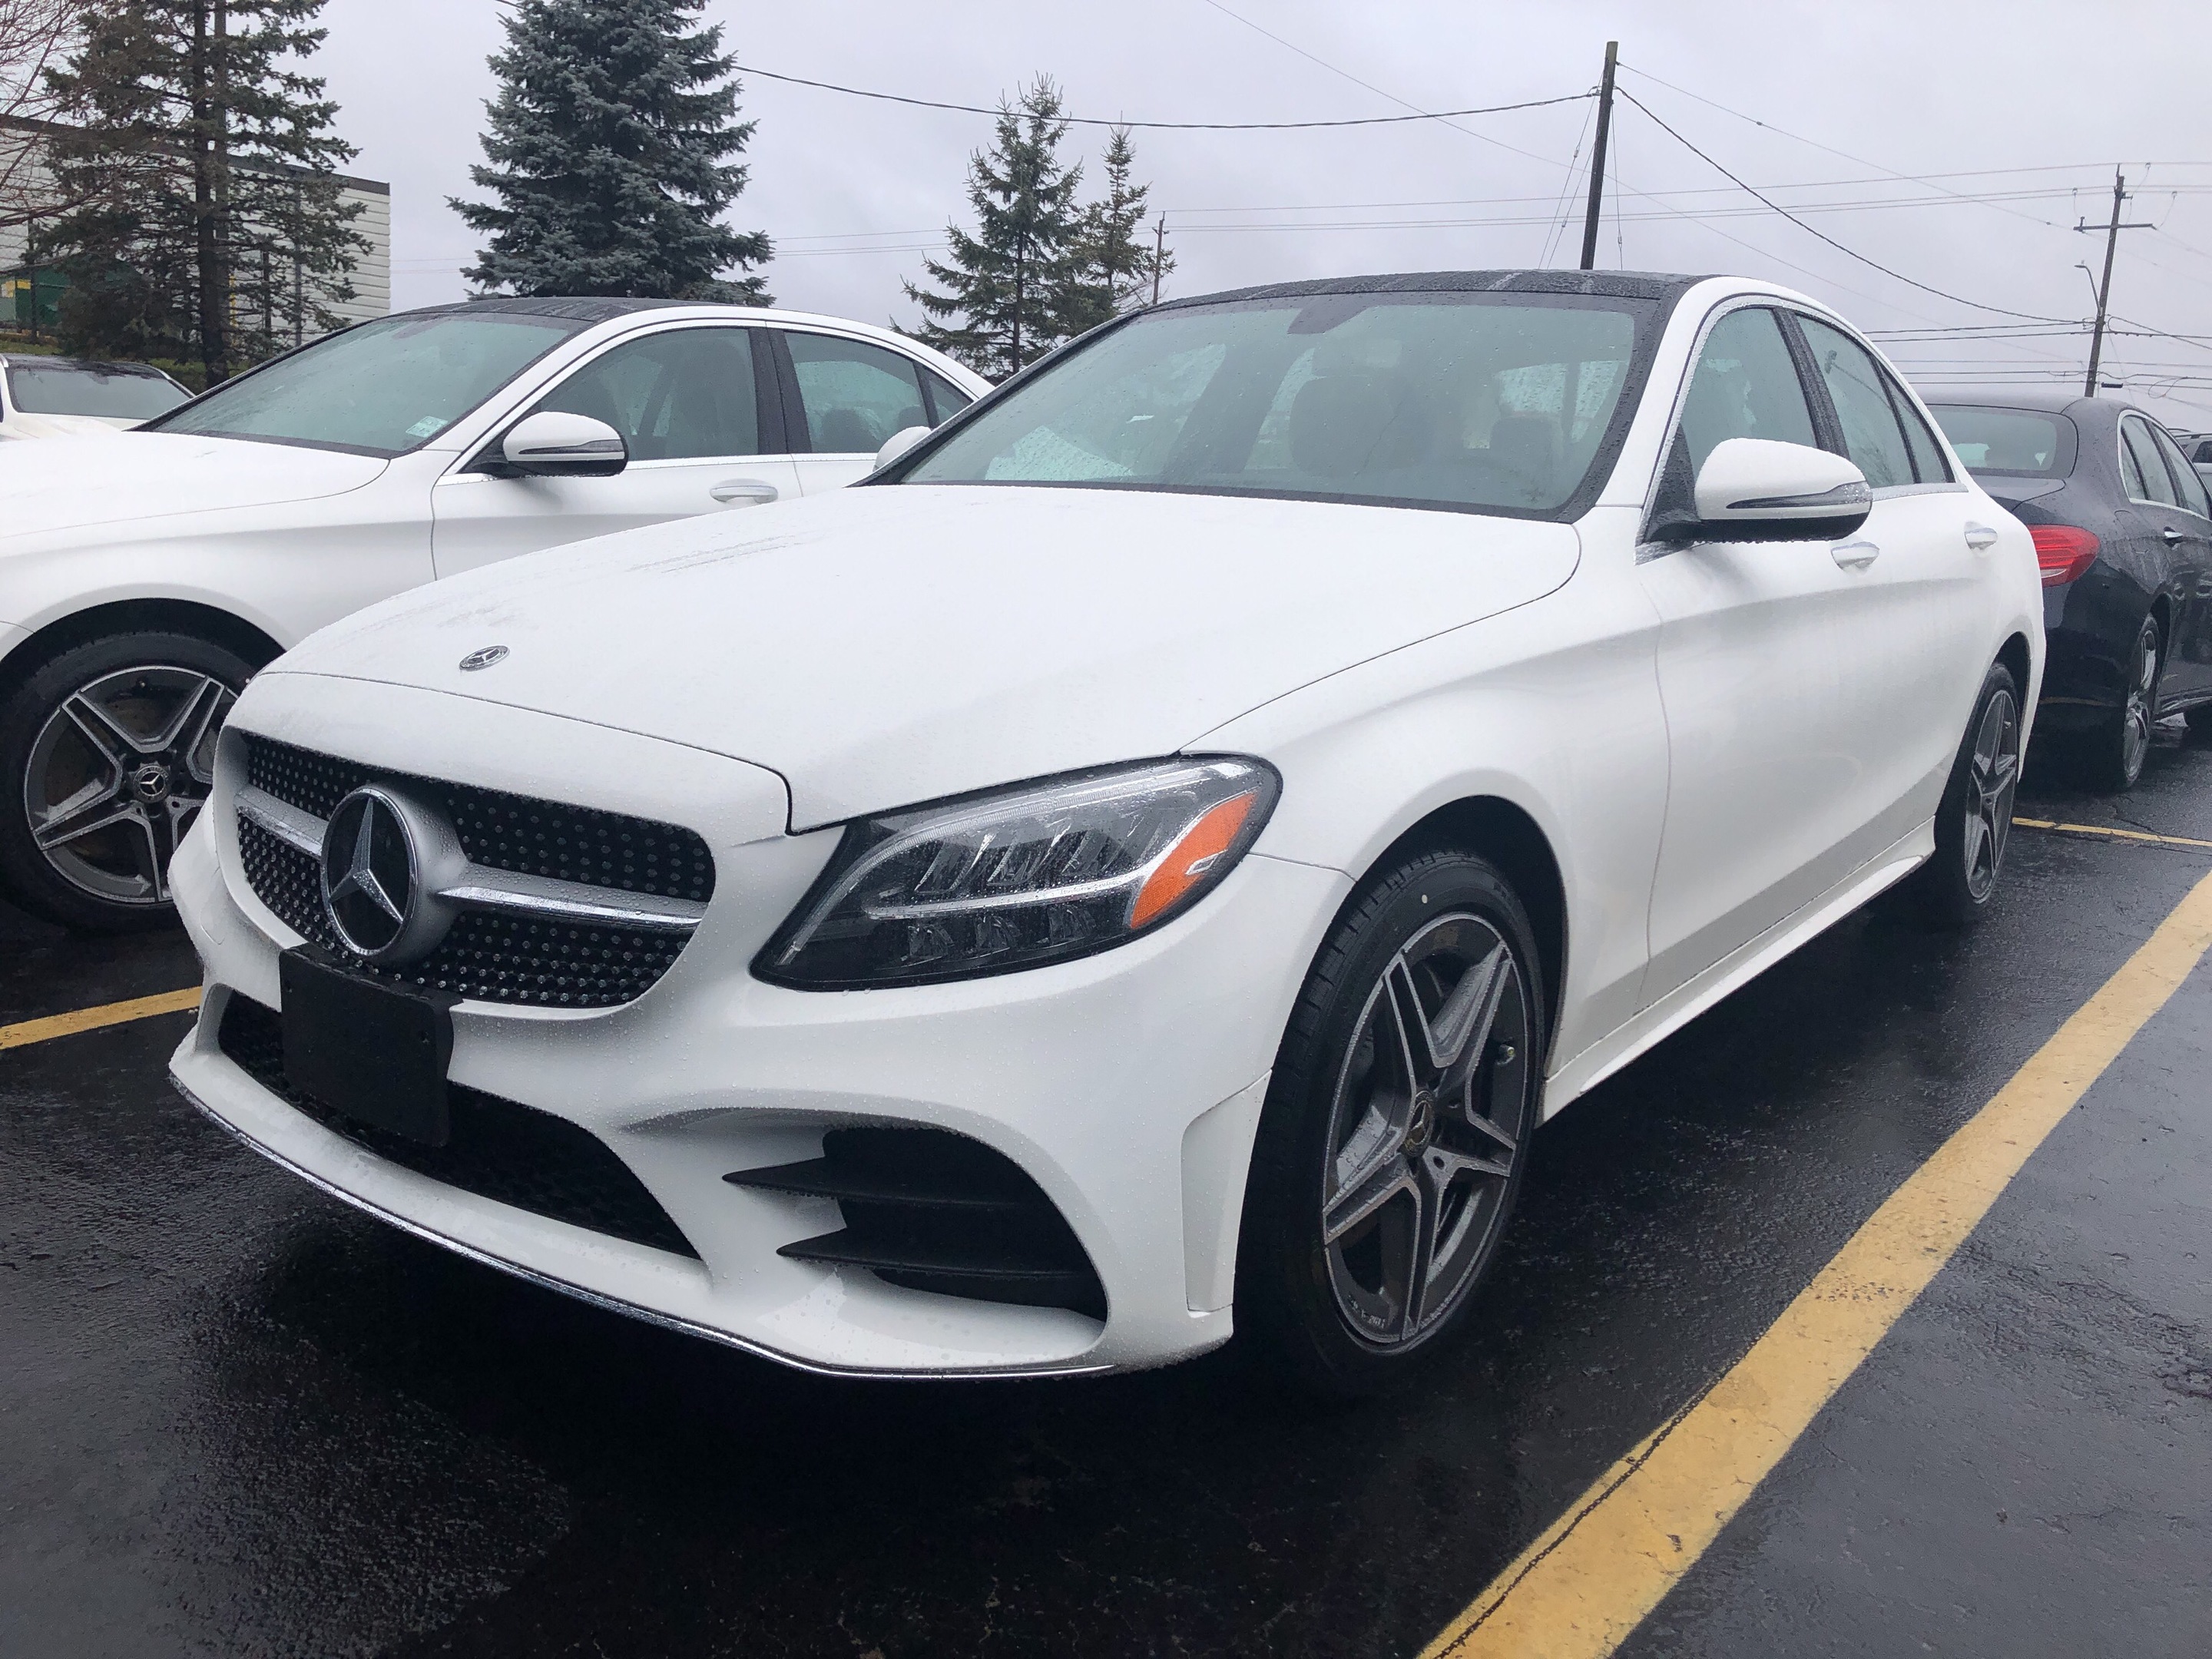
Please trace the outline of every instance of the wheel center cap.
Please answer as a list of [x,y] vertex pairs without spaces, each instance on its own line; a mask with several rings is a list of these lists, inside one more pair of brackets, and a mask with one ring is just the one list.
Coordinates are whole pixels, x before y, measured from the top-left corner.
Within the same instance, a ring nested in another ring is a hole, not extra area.
[[1425,1088],[1415,1092],[1407,1128],[1407,1143],[1409,1150],[1419,1151],[1425,1147],[1433,1134],[1436,1120],[1437,1103],[1435,1095]]
[[170,791],[170,775],[167,767],[157,763],[146,763],[136,769],[131,778],[131,787],[137,799],[149,805],[159,803],[167,798]]

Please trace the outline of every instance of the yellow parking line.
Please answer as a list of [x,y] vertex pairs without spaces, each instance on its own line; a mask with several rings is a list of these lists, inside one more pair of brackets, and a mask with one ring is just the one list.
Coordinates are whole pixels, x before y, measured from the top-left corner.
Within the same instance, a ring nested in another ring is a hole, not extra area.
[[2111,827],[2080,824],[2015,817],[2011,822],[2017,827],[2075,834],[2107,836],[2136,842],[2212,851],[2212,841],[2193,839]]
[[202,992],[198,987],[125,1000],[0,1027],[0,1051],[104,1027],[192,1009],[198,1006]]
[[1423,1659],[1597,1659],[1612,1653],[1684,1576],[1839,1388],[1959,1248],[2039,1146],[2191,971],[2212,943],[2212,876],[2191,890],[2142,945],[1985,1104],[1876,1211],[1735,1367],[1597,1480],[1424,1651]]

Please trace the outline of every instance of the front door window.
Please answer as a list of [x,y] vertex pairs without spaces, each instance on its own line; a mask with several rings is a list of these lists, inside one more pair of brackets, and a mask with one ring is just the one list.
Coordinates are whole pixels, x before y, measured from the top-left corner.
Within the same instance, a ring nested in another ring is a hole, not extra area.
[[750,331],[728,326],[665,331],[618,345],[583,366],[540,400],[534,410],[573,413],[601,421],[623,434],[632,464],[751,455],[761,453],[755,368]]

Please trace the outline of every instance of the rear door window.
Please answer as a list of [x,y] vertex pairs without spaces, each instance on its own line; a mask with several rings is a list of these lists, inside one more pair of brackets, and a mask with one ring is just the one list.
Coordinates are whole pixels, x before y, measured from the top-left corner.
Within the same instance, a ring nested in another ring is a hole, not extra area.
[[1875,489],[1916,483],[1916,475],[1905,433],[1885,384],[1883,371],[1868,351],[1849,336],[1815,318],[1802,315],[1798,319],[1841,427],[1847,455]]
[[902,355],[868,343],[793,331],[785,334],[811,447],[817,453],[874,453],[893,434],[910,427],[929,425],[916,364]]
[[2148,428],[2175,483],[2180,505],[2200,516],[2212,518],[2212,504],[2208,503],[2205,485],[2170,435],[2163,428],[2154,426]]
[[2148,423],[2137,416],[2124,416],[2120,426],[2124,458],[2124,471],[2127,476],[2130,495],[2136,499],[2167,506],[2179,505],[2175,488],[2154,443]]
[[1940,443],[1915,406],[1893,379],[1885,375],[1884,383],[1905,435],[1917,482],[1924,483],[1953,482],[1953,475]]

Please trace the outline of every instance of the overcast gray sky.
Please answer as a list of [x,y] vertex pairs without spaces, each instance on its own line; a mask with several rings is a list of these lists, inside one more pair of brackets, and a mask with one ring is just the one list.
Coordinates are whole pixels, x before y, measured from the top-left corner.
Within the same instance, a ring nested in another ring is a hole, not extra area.
[[[2087,342],[2066,331],[2094,305],[2081,261],[2100,261],[2103,240],[2073,228],[2107,218],[2116,162],[2136,193],[2124,216],[2157,227],[2122,233],[2112,307],[2136,332],[2107,343],[2107,368],[2179,428],[2212,430],[2212,33],[2191,0],[1965,3],[1954,0],[1479,5],[1437,0],[1127,0],[1084,8],[1028,0],[939,0],[933,6],[820,0],[769,6],[709,0],[741,64],[909,96],[988,106],[1039,71],[1060,80],[1072,114],[1163,121],[1286,121],[1469,107],[1578,93],[1595,85],[1606,40],[1621,41],[1621,86],[1650,107],[1620,106],[1613,135],[1619,182],[1599,240],[1601,265],[1758,274],[1813,293],[1871,331],[1926,331],[1883,343],[1926,391],[1966,376],[2056,386],[2082,373]],[[1169,289],[1183,295],[1297,276],[1576,262],[1589,156],[1588,102],[1468,119],[1314,133],[1139,132],[1136,151],[1180,262]],[[767,276],[780,304],[876,321],[915,319],[899,287],[964,207],[966,159],[989,135],[985,118],[875,102],[748,76],[742,109],[760,124],[735,224],[769,231],[779,248]],[[315,64],[342,105],[341,131],[362,152],[352,170],[392,184],[396,305],[461,298],[475,240],[445,203],[467,189],[501,29],[495,0],[330,0],[330,41]],[[1654,124],[1654,113],[1720,164],[1895,276],[1871,268],[1765,208]],[[1070,149],[1095,155],[1103,133],[1079,128]]]

